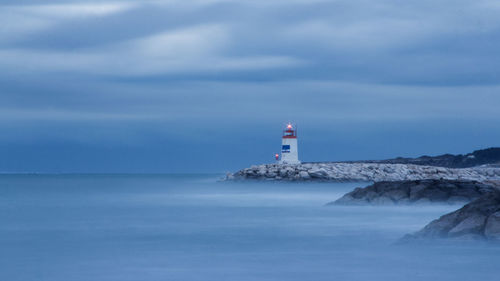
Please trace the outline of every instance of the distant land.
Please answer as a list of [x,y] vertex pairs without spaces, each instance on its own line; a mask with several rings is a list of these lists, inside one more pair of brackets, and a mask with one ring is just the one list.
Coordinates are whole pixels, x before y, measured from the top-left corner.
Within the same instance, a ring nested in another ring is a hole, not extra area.
[[500,166],[500,147],[494,147],[490,148],[479,150],[464,155],[460,154],[459,155],[447,154],[436,156],[423,156],[416,158],[406,158],[400,157],[392,159],[382,160],[356,161],[354,162],[371,163],[402,164],[408,164],[443,167],[450,168],[466,168],[489,164],[490,165],[496,165]]

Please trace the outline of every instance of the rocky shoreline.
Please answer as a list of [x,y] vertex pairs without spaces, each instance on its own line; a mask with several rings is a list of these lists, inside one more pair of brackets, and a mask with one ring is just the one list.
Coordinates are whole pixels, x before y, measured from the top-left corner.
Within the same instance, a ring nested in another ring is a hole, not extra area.
[[363,188],[358,187],[337,200],[326,205],[398,205],[439,203],[440,204],[466,204],[461,208],[434,220],[418,232],[404,236],[400,241],[405,242],[427,239],[447,238],[460,239],[500,240],[500,183],[494,181],[483,183],[474,181],[454,180],[417,180],[412,181],[378,182]]
[[371,181],[375,182],[384,181],[400,181],[432,179],[467,180],[482,182],[490,180],[500,180],[500,167],[482,166],[467,168],[446,168],[442,167],[407,164],[367,163],[354,163],[340,162],[338,163],[314,163],[292,164],[267,164],[251,166],[250,168],[243,169],[235,173],[228,173],[225,180],[245,180],[249,179],[260,180],[301,181]]
[[335,201],[326,205],[398,205],[439,203],[456,204],[460,203],[465,204],[486,194],[496,189],[492,186],[474,181],[452,180],[418,180],[414,181],[378,182],[363,188],[357,188]]
[[408,241],[420,239],[452,238],[465,239],[477,239],[500,240],[500,191],[496,190],[485,194],[479,198],[457,210],[441,217],[433,221],[416,233],[407,235],[401,241]]
[[[430,223],[419,232],[405,236],[402,241],[417,240],[423,238],[471,238],[500,239],[500,168],[498,161],[500,149],[496,148],[482,151],[476,151],[472,154],[455,156],[445,155],[437,157],[422,157],[414,159],[397,158],[392,160],[357,162],[324,162],[293,164],[267,164],[251,166],[234,173],[227,173],[225,180],[231,181],[246,180],[291,181],[371,182],[375,183],[364,188],[357,188],[336,201],[327,205],[395,205],[429,203],[466,204],[465,206]],[[483,163],[485,165],[469,167],[476,163]]]

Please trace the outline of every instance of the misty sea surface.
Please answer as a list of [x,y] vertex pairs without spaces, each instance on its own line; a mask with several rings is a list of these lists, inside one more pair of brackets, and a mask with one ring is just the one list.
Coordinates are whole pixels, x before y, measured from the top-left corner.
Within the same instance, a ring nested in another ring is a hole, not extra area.
[[0,280],[12,281],[49,280],[65,281],[80,280],[139,280],[233,280],[237,281],[258,280],[500,280],[500,245],[486,242],[441,241],[418,244],[397,244],[398,239],[407,234],[418,230],[432,220],[459,207],[445,205],[433,206],[387,207],[351,206],[323,206],[355,188],[369,183],[286,183],[264,182],[216,182],[221,175],[0,175]]

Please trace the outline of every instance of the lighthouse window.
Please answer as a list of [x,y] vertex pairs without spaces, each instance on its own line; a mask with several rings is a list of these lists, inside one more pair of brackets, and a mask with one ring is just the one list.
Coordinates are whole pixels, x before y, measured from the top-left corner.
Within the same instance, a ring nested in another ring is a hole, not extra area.
[[290,145],[282,145],[282,152],[290,152]]

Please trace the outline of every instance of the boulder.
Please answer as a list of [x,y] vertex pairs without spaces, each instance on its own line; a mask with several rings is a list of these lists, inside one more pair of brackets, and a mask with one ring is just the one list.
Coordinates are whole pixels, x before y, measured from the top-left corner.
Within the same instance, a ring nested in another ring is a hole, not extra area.
[[485,233],[484,233],[487,238],[494,239],[500,239],[500,211],[494,213],[488,217],[485,228]]
[[227,172],[226,175],[225,180],[234,180],[235,177],[234,176],[232,173]]
[[404,236],[403,240],[411,240],[427,238],[435,239],[436,238],[458,238],[467,239],[471,238],[500,239],[500,190],[494,189],[459,209],[443,216],[438,219],[431,222],[421,230],[413,234]]
[[268,172],[265,176],[268,178],[276,178],[277,177],[277,173],[271,172],[269,174]]
[[321,179],[329,177],[328,176],[328,172],[323,168],[318,168],[314,169],[314,168],[310,170],[309,169],[308,174],[313,178],[321,178]]
[[261,168],[257,171],[257,175],[262,176],[260,177],[264,176],[266,176],[264,175],[268,172],[266,171],[268,170]]
[[311,178],[308,172],[304,171],[300,171],[299,173],[299,177],[302,179],[306,180]]

